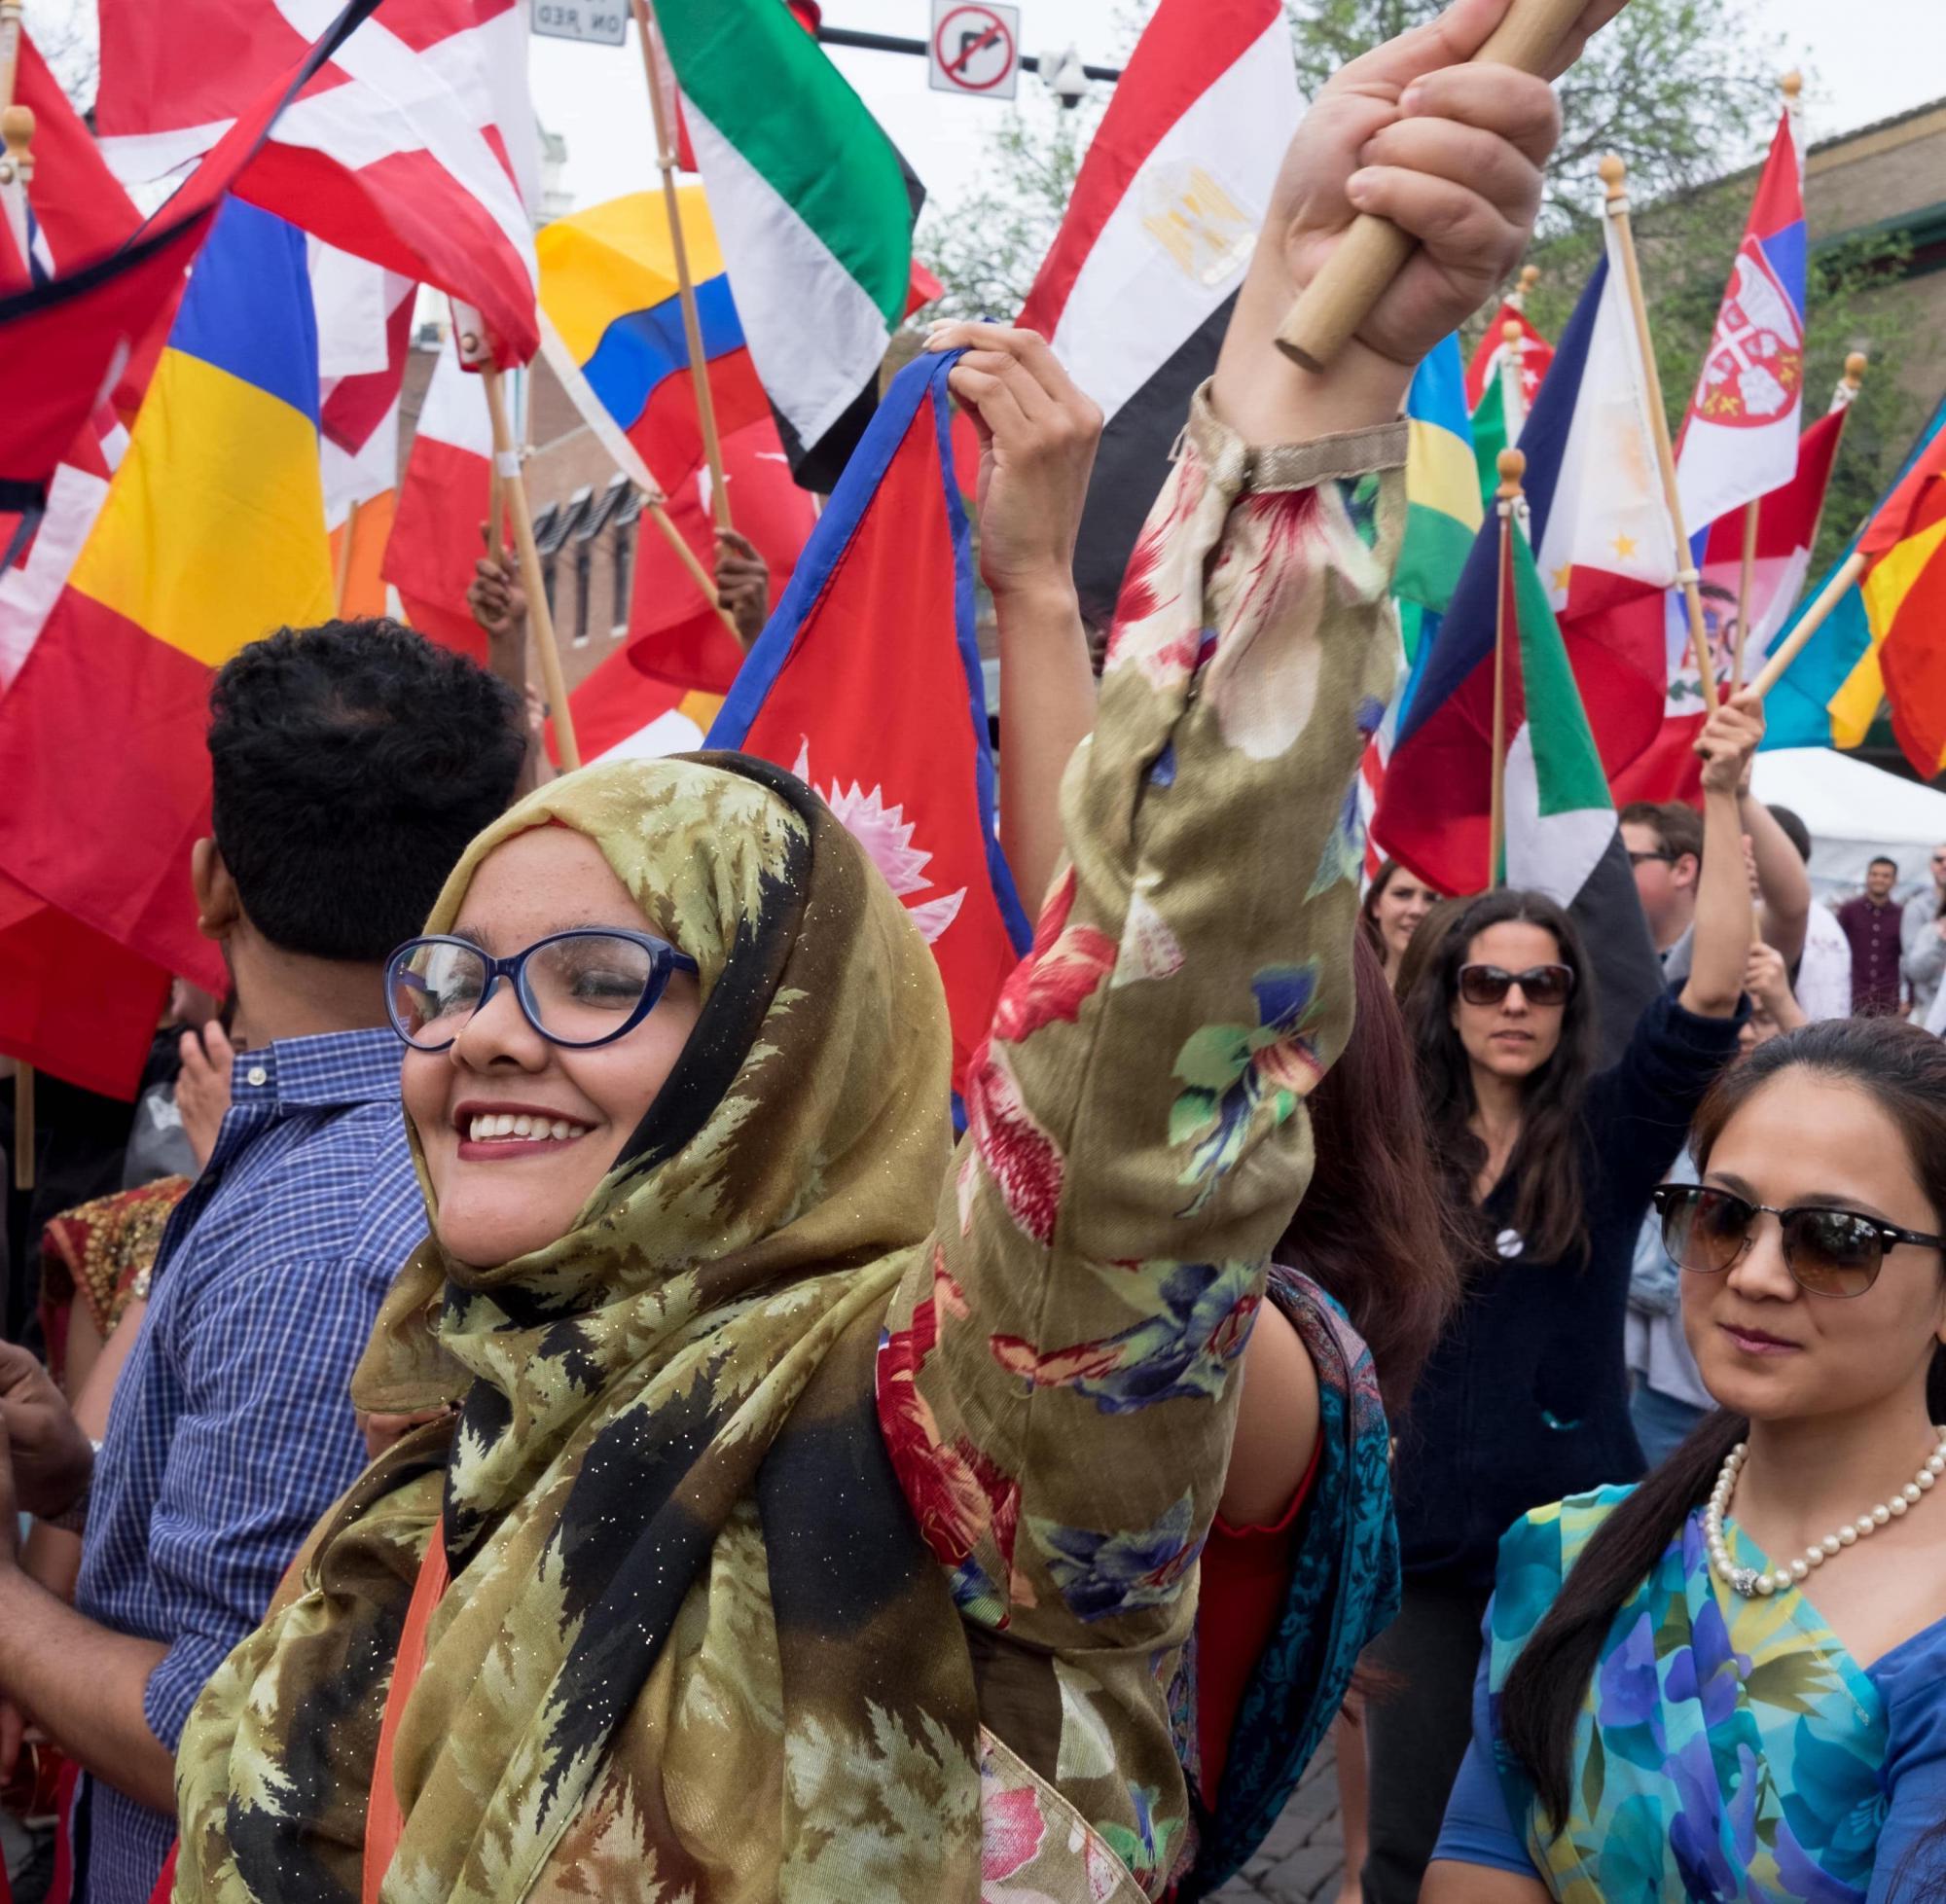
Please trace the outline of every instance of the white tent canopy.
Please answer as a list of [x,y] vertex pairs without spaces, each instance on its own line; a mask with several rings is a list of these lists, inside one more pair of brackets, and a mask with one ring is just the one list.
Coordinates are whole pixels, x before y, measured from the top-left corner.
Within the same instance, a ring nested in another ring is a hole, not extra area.
[[1917,889],[1929,878],[1928,849],[1946,839],[1946,794],[1875,768],[1848,754],[1822,747],[1760,752],[1756,760],[1752,788],[1758,800],[1793,808],[1805,822],[1814,841],[1810,874],[1820,894],[1856,890],[1872,858],[1885,855],[1899,863],[1901,889]]

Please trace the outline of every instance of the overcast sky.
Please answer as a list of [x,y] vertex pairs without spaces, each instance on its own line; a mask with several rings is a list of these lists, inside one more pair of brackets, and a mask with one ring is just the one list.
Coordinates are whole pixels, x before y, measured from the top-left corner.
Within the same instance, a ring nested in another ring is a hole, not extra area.
[[[1781,37],[1811,79],[1806,101],[1814,140],[1878,120],[1946,94],[1946,0],[1859,0],[1848,7],[1831,0],[1762,0],[1758,17]],[[641,64],[631,40],[624,50],[534,40],[533,93],[543,123],[568,141],[566,186],[581,206],[655,182]],[[921,59],[834,49],[834,56],[925,182],[932,199],[949,203],[964,194],[982,164],[982,137],[1004,108],[986,100],[930,92]],[[1126,51],[1116,20],[1127,12],[1121,0],[1023,0],[1021,39],[1027,53],[1075,45],[1086,63],[1116,64]],[[916,37],[930,31],[931,0],[823,0],[829,24]],[[1039,84],[1023,74],[1023,90]]]

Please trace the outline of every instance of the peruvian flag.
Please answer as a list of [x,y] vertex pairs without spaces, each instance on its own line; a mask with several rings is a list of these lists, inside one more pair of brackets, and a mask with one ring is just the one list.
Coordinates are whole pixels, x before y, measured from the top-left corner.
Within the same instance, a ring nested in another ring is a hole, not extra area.
[[1522,336],[1521,373],[1517,394],[1521,418],[1531,410],[1554,357],[1554,349],[1526,316],[1518,292],[1503,300],[1467,365],[1464,387],[1468,411],[1476,411],[1503,364],[1505,353],[1505,326],[1510,322],[1519,325]]
[[1775,135],[1678,445],[1678,487],[1684,522],[1695,534],[1745,505],[1791,484],[1796,474],[1803,403],[1807,242],[1803,189],[1804,158],[1795,112],[1786,106]]
[[[1704,609],[1719,682],[1728,683],[1739,645],[1743,646],[1745,679],[1756,673],[1788,622],[1805,584],[1833,467],[1843,437],[1851,391],[1843,384],[1832,410],[1802,436],[1793,480],[1760,501],[1748,633],[1739,638],[1738,604],[1742,582],[1744,527],[1742,511],[1719,520],[1710,530],[1701,567]],[[1707,717],[1686,617],[1678,596],[1671,594],[1668,627],[1670,683],[1664,723],[1655,744],[1614,781],[1617,803],[1644,800],[1701,803],[1700,765],[1692,746]]]
[[1652,744],[1662,720],[1667,685],[1664,601],[1678,569],[1675,533],[1658,473],[1648,384],[1619,260],[1613,222],[1608,220],[1607,248],[1564,332],[1549,374],[1522,435],[1535,557],[1605,769],[1614,775]]
[[1138,41],[1082,164],[1063,220],[1017,321],[1046,337],[1078,384],[1101,407],[1105,416],[1073,567],[1085,613],[1104,624],[1111,616],[1131,552],[1167,473],[1169,454],[1196,387],[1210,374],[1290,137],[1303,112],[1280,0],[1162,0]]
[[816,790],[871,854],[935,953],[952,1018],[955,1092],[989,1027],[1001,986],[1029,944],[1030,932],[995,837],[993,767],[975,628],[969,524],[953,478],[947,376],[958,353],[921,355],[895,378],[847,467],[766,629],[753,649],[708,736],[709,747],[740,749],[793,771]]
[[430,638],[484,664],[486,637],[466,605],[466,594],[486,547],[479,527],[488,517],[493,448],[489,418],[481,380],[462,367],[455,337],[448,337],[427,388],[400,485],[394,521],[381,564],[382,578],[398,590],[409,622]]
[[[431,284],[481,310],[502,364],[525,363],[538,344],[530,209],[539,203],[537,126],[526,89],[526,11],[514,0],[387,0],[382,13],[342,45],[283,118],[237,184],[237,193],[330,243],[404,277]],[[97,122],[108,162],[130,184],[167,176],[212,146],[261,87],[294,59],[330,20],[330,0],[191,0],[164,10],[132,0],[103,0]]]

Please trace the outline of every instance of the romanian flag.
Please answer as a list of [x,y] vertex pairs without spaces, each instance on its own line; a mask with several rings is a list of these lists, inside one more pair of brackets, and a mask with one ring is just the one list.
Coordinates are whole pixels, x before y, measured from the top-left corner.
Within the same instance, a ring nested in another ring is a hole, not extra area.
[[191,846],[208,826],[207,703],[212,672],[244,645],[280,627],[327,620],[334,602],[319,469],[317,343],[303,234],[274,216],[234,199],[224,205],[196,268],[107,498],[62,593],[0,706],[0,870],[20,887],[141,958],[217,989],[224,980],[216,952],[197,932],[188,876]]
[[1930,780],[1946,770],[1946,436],[1935,435],[1863,531],[1855,551],[1867,563],[1859,587],[1870,633],[1870,645],[1830,703],[1833,739],[1840,748],[1859,746],[1882,700],[1889,702],[1894,738],[1922,780]]
[[[605,412],[630,440],[659,484],[671,490],[705,459],[679,294],[672,236],[661,192],[625,196],[551,223],[538,235],[542,308]],[[753,366],[702,186],[685,186],[676,195],[719,432],[724,436],[770,416],[769,405]]]

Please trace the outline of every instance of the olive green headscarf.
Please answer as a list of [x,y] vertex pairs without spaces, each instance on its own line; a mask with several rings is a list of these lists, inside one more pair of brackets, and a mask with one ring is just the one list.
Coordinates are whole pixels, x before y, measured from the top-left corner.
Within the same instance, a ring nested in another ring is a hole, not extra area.
[[877,1334],[901,1270],[929,1229],[949,1152],[949,1035],[937,971],[922,940],[860,848],[812,793],[760,762],[725,755],[594,768],[541,790],[478,838],[454,872],[427,924],[448,930],[485,855],[521,831],[556,821],[592,837],[654,928],[699,960],[704,1007],[676,1070],[566,1237],[490,1272],[461,1268],[428,1241],[401,1274],[353,1384],[359,1406],[391,1412],[459,1401],[457,1425],[421,1428],[375,1465],[312,1536],[265,1622],[204,1690],[181,1742],[179,1899],[355,1900],[372,1763],[405,1609],[426,1546],[442,1525],[453,1574],[397,1736],[393,1780],[406,1823],[381,1893],[386,1900],[905,1898],[973,1899],[979,1885],[978,1713],[971,1666],[944,1575],[917,1537],[883,1451],[872,1401]]

